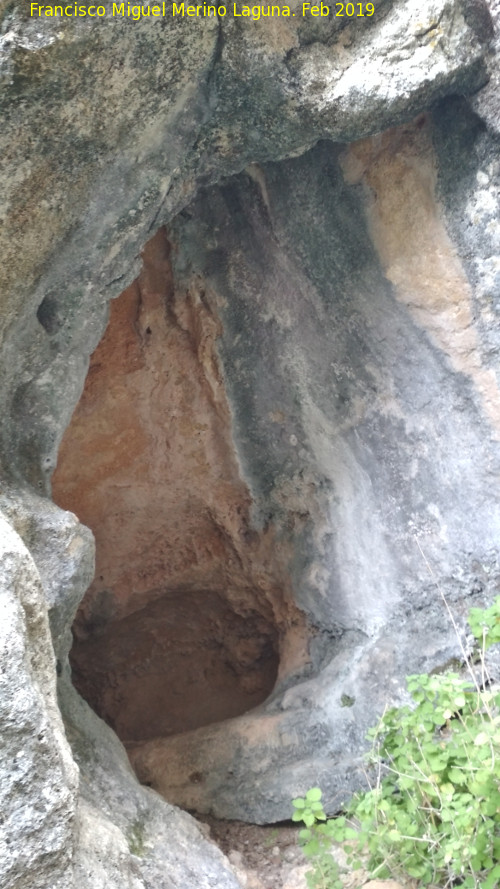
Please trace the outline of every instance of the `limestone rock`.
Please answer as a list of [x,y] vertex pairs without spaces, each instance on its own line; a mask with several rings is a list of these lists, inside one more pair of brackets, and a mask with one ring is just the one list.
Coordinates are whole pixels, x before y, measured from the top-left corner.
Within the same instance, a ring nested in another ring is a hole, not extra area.
[[[2,661],[0,705],[3,751],[0,780],[2,806],[0,876],[1,888],[24,886],[57,889],[74,885],[86,889],[140,889],[152,883],[159,889],[180,889],[187,886],[238,888],[240,884],[213,843],[206,840],[192,818],[168,805],[152,791],[140,787],[130,768],[126,754],[116,736],[78,696],[70,681],[66,651],[60,663],[59,702],[65,714],[64,728],[56,699],[56,664],[49,631],[48,608],[70,619],[88,581],[93,555],[90,534],[73,516],[26,491],[22,496],[4,491],[1,506],[36,554],[36,563],[11,525],[2,517],[0,569]],[[60,625],[56,617],[51,623],[56,630]],[[67,641],[67,632],[54,638]]]
[[40,577],[33,560],[22,541],[2,515],[0,519],[0,637],[1,641],[0,712],[2,751],[0,771],[0,884],[4,887],[23,885],[41,889],[51,886],[62,889],[70,879],[78,772],[65,736],[56,698],[55,661]]
[[288,872],[286,880],[283,886],[283,889],[307,889],[306,873],[311,870],[311,866],[309,865],[302,865],[294,867]]
[[[160,381],[168,336],[188,340],[200,404],[211,402],[209,447],[191,451],[193,465],[207,458],[198,492],[205,522],[196,520],[188,556],[166,576],[158,541],[120,598],[94,586],[77,627],[113,634],[134,614],[168,594],[199,593],[210,564],[212,588],[241,617],[255,593],[274,662],[251,687],[260,708],[213,725],[199,723],[185,736],[144,738],[128,750],[140,777],[175,802],[228,817],[265,821],[288,818],[290,798],[319,783],[333,809],[360,783],[365,730],[386,703],[402,700],[404,674],[447,664],[458,649],[437,589],[444,591],[462,628],[469,608],[498,592],[500,398],[496,376],[500,349],[497,20],[480,1],[432,0],[380,2],[371,21],[317,21],[301,16],[259,22],[209,18],[152,20],[31,18],[16,0],[0,10],[0,276],[1,431],[0,672],[0,883],[3,889],[210,889],[237,889],[239,878],[191,819],[136,780],[118,739],[75,693],[67,660],[73,617],[94,573],[90,531],[49,501],[59,447],[85,385],[89,361],[106,328],[109,302],[137,279],[145,245],[163,225],[173,252],[168,264],[176,300],[128,319],[142,342],[128,353],[137,361],[148,347],[148,312],[168,318],[147,383]],[[251,657],[238,623],[228,669]],[[121,454],[139,447],[140,423],[127,443],[125,423]],[[188,417],[189,388],[180,399]],[[208,527],[208,548],[199,542]]]
[[404,675],[434,669],[460,655],[459,644],[440,594],[446,595],[463,627],[471,597],[496,590],[499,569],[496,544],[500,528],[499,491],[488,482],[499,463],[500,395],[495,370],[499,345],[499,326],[492,313],[493,277],[500,251],[497,195],[465,166],[461,190],[453,184],[446,153],[453,144],[454,170],[463,162],[473,133],[477,155],[496,182],[498,163],[491,142],[465,105],[454,100],[434,114],[343,149],[323,143],[302,157],[247,172],[203,193],[171,226],[170,236],[177,245],[173,272],[180,294],[201,283],[221,322],[220,357],[233,416],[235,445],[252,498],[256,527],[274,524],[278,540],[290,540],[294,597],[317,631],[308,646],[314,679],[303,668],[286,677],[258,712],[180,736],[160,737],[128,748],[138,775],[177,804],[235,819],[278,820],[287,816],[290,798],[319,783],[333,812],[362,778],[358,765],[366,733],[388,701],[395,703],[404,697]]
[[78,805],[74,863],[75,886],[109,889],[120,889],[123,885],[135,889],[153,885],[162,889],[182,889],[187,886],[198,886],[202,889],[239,889],[240,882],[217,847],[206,839],[191,816],[168,805],[153,791],[140,787],[131,770],[124,751],[113,732],[95,716],[67,682],[62,691],[68,736],[81,771],[80,794]]
[[393,880],[370,880],[363,885],[363,889],[402,889],[401,884]]
[[287,20],[241,24],[238,19],[166,17],[164,22],[107,16],[100,19],[29,19],[15,3],[2,11],[2,129],[0,145],[2,194],[2,331],[8,331],[3,354],[5,378],[1,389],[3,471],[21,474],[46,491],[55,466],[60,439],[81,390],[88,359],[103,330],[107,302],[130,283],[138,269],[137,253],[156,229],[183,208],[201,187],[254,163],[299,154],[323,137],[342,142],[371,134],[408,118],[446,94],[474,91],[486,82],[486,49],[461,14],[459,3],[448,0],[407,0],[394,5],[380,4],[372,21],[357,18],[341,29],[335,19],[321,27],[300,14]]

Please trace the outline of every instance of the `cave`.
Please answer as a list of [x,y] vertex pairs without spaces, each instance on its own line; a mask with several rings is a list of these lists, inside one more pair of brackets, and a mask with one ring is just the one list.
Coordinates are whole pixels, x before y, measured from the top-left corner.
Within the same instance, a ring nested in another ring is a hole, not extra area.
[[[96,538],[96,575],[76,615],[70,659],[74,686],[126,744],[175,735],[243,714],[262,703],[271,693],[280,674],[290,669],[290,656],[282,658],[290,628],[304,628],[303,614],[293,605],[286,576],[285,553],[271,528],[251,530],[249,494],[240,474],[232,440],[230,416],[215,347],[218,325],[202,292],[176,293],[171,264],[171,247],[164,228],[144,248],[142,270],[136,281],[113,302],[105,334],[91,358],[83,393],[64,437],[53,482],[53,499],[91,528]],[[297,663],[305,654],[296,650],[292,653]]]
[[406,701],[405,676],[440,670],[462,655],[443,598],[465,643],[469,606],[490,604],[500,588],[500,396],[498,4],[474,0],[379,1],[370,15],[302,14],[300,4],[285,16],[174,16],[166,3],[162,17],[34,15],[16,0],[1,5],[1,143],[0,628],[0,885],[25,889],[146,889],[238,889],[243,883],[190,815],[273,825],[291,817],[291,800],[321,786],[325,810],[335,812],[365,783],[366,733],[385,709]]
[[[365,733],[383,709],[388,688],[401,695],[405,673],[437,668],[455,655],[457,641],[433,579],[464,621],[469,597],[478,595],[497,576],[495,540],[499,504],[490,497],[487,529],[472,519],[484,511],[484,486],[497,446],[491,437],[500,422],[500,396],[491,368],[477,360],[480,344],[470,283],[450,235],[446,187],[455,183],[437,176],[450,149],[446,115],[460,114],[480,145],[481,130],[457,101],[380,134],[347,145],[324,140],[299,157],[249,167],[215,185],[205,187],[143,246],[137,277],[110,303],[106,329],[92,354],[80,398],[64,433],[52,482],[52,499],[93,531],[96,543],[95,576],[77,610],[69,659],[74,687],[121,739],[138,778],[173,803],[202,814],[268,823],[286,816],[285,788],[321,784],[334,806],[362,784]],[[56,339],[65,325],[45,303],[36,320],[45,335]],[[461,159],[469,148],[466,143],[452,143]],[[428,629],[417,647],[413,645],[423,621]]]

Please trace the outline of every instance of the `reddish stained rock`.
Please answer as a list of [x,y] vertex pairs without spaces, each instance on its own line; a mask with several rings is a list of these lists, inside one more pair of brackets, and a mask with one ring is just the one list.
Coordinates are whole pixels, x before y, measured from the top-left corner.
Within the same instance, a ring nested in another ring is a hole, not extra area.
[[83,601],[74,626],[75,641],[71,657],[75,684],[92,706],[107,720],[124,740],[139,740],[179,732],[244,712],[267,698],[274,685],[281,660],[281,674],[305,659],[304,618],[292,603],[287,580],[288,547],[276,539],[271,527],[259,534],[250,527],[250,495],[240,473],[231,438],[231,419],[215,345],[220,325],[198,280],[187,293],[176,293],[169,259],[171,247],[162,228],[143,252],[144,266],[139,278],[112,303],[108,327],[91,360],[84,391],[63,440],[53,484],[54,502],[76,513],[96,536],[96,576]]

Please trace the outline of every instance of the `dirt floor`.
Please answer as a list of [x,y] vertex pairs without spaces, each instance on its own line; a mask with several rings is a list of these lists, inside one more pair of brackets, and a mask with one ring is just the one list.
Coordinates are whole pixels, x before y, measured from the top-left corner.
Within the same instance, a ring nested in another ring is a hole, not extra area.
[[[242,884],[247,889],[307,889],[305,874],[310,868],[297,842],[299,828],[289,824],[259,826],[233,821],[220,821],[205,816],[203,820],[210,832],[210,836],[227,856],[235,869]],[[345,889],[355,889],[364,885],[367,879],[366,874],[361,871],[350,873],[346,866],[345,855],[341,847],[332,851],[341,868],[341,878]]]

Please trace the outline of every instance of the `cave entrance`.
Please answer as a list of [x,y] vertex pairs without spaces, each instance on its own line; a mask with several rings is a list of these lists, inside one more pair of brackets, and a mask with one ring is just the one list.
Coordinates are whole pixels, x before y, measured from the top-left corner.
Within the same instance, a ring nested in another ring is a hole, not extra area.
[[242,714],[265,700],[288,665],[283,654],[290,627],[304,622],[287,589],[286,570],[289,554],[270,528],[258,533],[250,527],[250,494],[241,476],[232,438],[231,418],[215,346],[219,325],[197,281],[188,293],[175,290],[170,259],[171,247],[162,228],[145,248],[140,277],[111,304],[109,324],[91,359],[84,390],[62,443],[52,487],[55,503],[72,511],[94,532],[96,543],[96,574],[78,612],[73,628],[74,642],[70,657],[75,685],[94,710],[112,726],[125,744],[175,734]]

